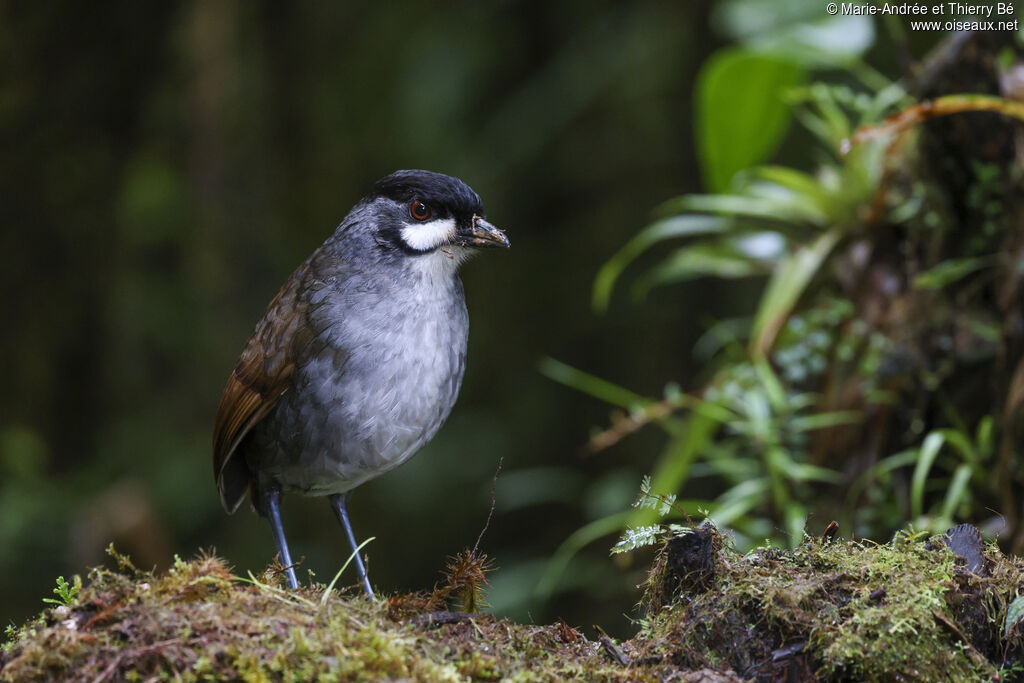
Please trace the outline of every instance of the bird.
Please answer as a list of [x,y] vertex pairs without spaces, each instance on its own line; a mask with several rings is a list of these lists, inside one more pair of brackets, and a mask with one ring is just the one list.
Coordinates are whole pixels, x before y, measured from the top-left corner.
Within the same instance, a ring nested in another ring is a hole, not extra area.
[[480,196],[459,178],[424,170],[399,170],[379,180],[338,225],[334,232],[290,275],[257,324],[227,382],[216,415],[213,438],[213,469],[220,500],[228,515],[235,512],[248,495],[256,512],[269,521],[278,555],[291,589],[298,587],[279,507],[284,493],[327,497],[347,537],[360,583],[371,600],[374,596],[346,509],[351,490],[409,460],[437,433],[455,404],[465,370],[469,320],[458,267],[478,250],[510,247],[507,235],[486,220]]

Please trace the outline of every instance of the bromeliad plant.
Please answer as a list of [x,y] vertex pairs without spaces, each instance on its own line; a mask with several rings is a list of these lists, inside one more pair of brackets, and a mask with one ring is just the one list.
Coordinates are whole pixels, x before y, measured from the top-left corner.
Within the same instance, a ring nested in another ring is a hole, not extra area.
[[[918,527],[938,532],[981,511],[980,504],[996,495],[1008,506],[1007,483],[989,476],[998,449],[996,471],[1015,472],[1013,446],[1007,446],[1008,425],[1024,401],[1024,362],[1004,353],[1020,343],[1020,331],[999,323],[985,292],[994,280],[1021,291],[1014,269],[1024,272],[1023,240],[1010,239],[1019,225],[997,213],[983,235],[956,251],[942,226],[954,222],[940,191],[917,168],[923,163],[914,126],[932,117],[971,111],[996,112],[1024,120],[1024,106],[995,96],[950,96],[914,105],[900,86],[886,83],[872,94],[818,83],[786,90],[795,115],[819,142],[822,161],[815,174],[779,166],[757,166],[724,174],[712,164],[711,185],[729,183],[715,194],[681,196],[658,207],[656,218],[599,271],[593,291],[594,310],[604,313],[625,270],[644,252],[671,240],[684,243],[633,281],[632,295],[641,299],[651,288],[703,278],[767,278],[752,318],[717,322],[697,345],[716,369],[702,390],[687,394],[670,385],[661,401],[646,398],[548,358],[541,368],[549,377],[629,411],[590,441],[592,451],[607,447],[647,424],[657,424],[669,434],[667,444],[640,496],[679,494],[701,479],[716,496],[678,503],[687,512],[704,507],[718,527],[735,529],[739,548],[780,532],[790,545],[800,543],[808,515],[839,519],[845,532],[883,537],[910,520]],[[542,586],[550,587],[570,554],[615,526],[629,529],[618,548],[638,545],[657,530],[656,511],[642,505],[632,512],[590,524],[564,544]],[[955,384],[963,364],[995,358],[1018,367],[995,406],[965,402]],[[971,191],[988,198],[1007,180],[979,167]],[[1003,425],[990,412],[1003,407]],[[998,254],[1016,243],[1017,255]],[[884,113],[903,108],[883,121]]]
[[595,282],[592,306],[598,312],[606,312],[614,287],[625,268],[646,250],[663,241],[682,238],[697,238],[642,275],[633,286],[634,297],[643,297],[652,287],[704,277],[739,278],[770,276],[751,328],[751,347],[756,356],[764,356],[801,294],[828,260],[838,244],[881,220],[871,205],[882,180],[886,147],[878,142],[856,146],[843,155],[838,152],[861,124],[877,119],[883,110],[906,100],[905,92],[893,85],[872,98],[856,95],[847,88],[817,84],[791,92],[791,98],[803,123],[833,156],[814,174],[779,166],[758,166],[734,175],[730,192],[707,195],[690,195],[668,201],[655,211],[661,217],[637,235],[599,271]]
[[[862,418],[856,410],[822,410],[820,398],[808,388],[824,369],[823,354],[852,314],[852,305],[827,296],[801,316],[791,317],[795,305],[840,244],[867,228],[871,201],[882,179],[885,146],[876,143],[857,147],[844,157],[837,154],[815,175],[777,166],[757,167],[735,175],[730,193],[682,197],[665,203],[657,212],[661,217],[634,238],[600,270],[594,286],[594,308],[605,311],[616,284],[626,267],[646,250],[666,240],[692,239],[636,280],[632,293],[640,298],[653,287],[710,276],[724,278],[768,277],[768,284],[753,320],[725,321],[714,326],[700,343],[707,354],[718,356],[720,369],[699,396],[670,390],[662,401],[644,400],[550,359],[541,369],[552,378],[630,410],[630,415],[590,441],[601,449],[649,422],[659,422],[669,433],[669,440],[649,483],[656,492],[680,491],[689,480],[712,478],[723,491],[715,499],[692,501],[707,506],[717,525],[739,531],[741,545],[770,535],[780,526],[791,543],[800,541],[807,510],[808,489],[845,480],[843,473],[813,463],[809,449],[814,431],[856,423]],[[828,148],[835,149],[861,124],[906,96],[893,85],[873,99],[818,84],[797,90],[791,95],[803,121]],[[640,509],[629,520],[635,526],[643,526],[651,512]]]

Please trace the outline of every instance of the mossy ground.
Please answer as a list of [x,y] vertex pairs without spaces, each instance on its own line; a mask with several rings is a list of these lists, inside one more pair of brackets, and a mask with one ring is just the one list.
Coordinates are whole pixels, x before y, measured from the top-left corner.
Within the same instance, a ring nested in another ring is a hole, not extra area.
[[138,572],[123,557],[120,570],[94,569],[72,605],[46,609],[39,618],[19,629],[0,655],[0,679],[12,681],[51,680],[93,681],[153,679],[278,681],[418,680],[441,681],[484,680],[629,680],[601,655],[600,646],[566,625],[540,626],[514,624],[488,616],[435,611],[451,593],[446,586],[429,593],[396,596],[372,601],[355,592],[340,594],[321,585],[287,591],[272,572],[248,581],[233,575],[220,558],[202,555],[191,561],[177,561],[166,575]]
[[664,657],[681,669],[728,667],[741,677],[761,680],[940,681],[1020,680],[1021,635],[1016,626],[1003,634],[1007,610],[1022,583],[1022,560],[1003,555],[995,545],[983,547],[983,566],[975,574],[940,540],[901,534],[888,544],[810,539],[792,552],[766,548],[743,556],[731,551],[716,532],[708,542],[714,553],[713,571],[695,583],[672,573],[671,553],[663,550],[653,568],[648,587],[649,613],[639,634],[625,646],[636,658]]
[[547,625],[516,624],[487,615],[444,612],[454,598],[465,600],[465,587],[449,584],[428,592],[369,601],[358,593],[337,592],[318,584],[295,591],[283,590],[272,572],[255,579],[240,579],[217,557],[202,555],[191,561],[179,561],[165,574],[140,573],[123,557],[118,570],[94,569],[70,605],[47,608],[37,619],[12,632],[0,655],[0,679],[7,680],[334,680],[688,681],[783,680],[1015,680],[1022,651],[1019,624],[1003,633],[1007,609],[1022,582],[1022,561],[1002,555],[994,546],[985,548],[985,568],[970,573],[945,545],[903,535],[888,544],[810,541],[792,551],[765,549],[741,556],[712,531],[707,537],[712,562],[695,577],[663,550],[655,563],[648,586],[647,612],[634,638],[617,646],[603,636],[594,641],[563,622]]

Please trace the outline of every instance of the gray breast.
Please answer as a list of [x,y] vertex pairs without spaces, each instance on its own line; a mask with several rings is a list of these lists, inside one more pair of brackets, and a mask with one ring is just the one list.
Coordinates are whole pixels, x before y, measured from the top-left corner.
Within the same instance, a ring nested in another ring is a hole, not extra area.
[[247,449],[246,458],[262,480],[272,479],[284,488],[318,496],[347,491],[407,460],[435,435],[454,405],[464,372],[468,322],[461,283],[450,266],[424,261],[398,277],[373,280],[352,276],[323,288],[314,295],[311,318],[317,333],[307,358],[296,364],[292,386],[283,394],[274,410],[253,429],[252,447]]

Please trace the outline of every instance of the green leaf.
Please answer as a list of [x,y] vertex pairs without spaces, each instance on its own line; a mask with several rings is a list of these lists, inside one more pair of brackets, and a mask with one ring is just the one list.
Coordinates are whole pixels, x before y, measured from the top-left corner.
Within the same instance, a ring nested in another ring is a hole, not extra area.
[[816,481],[826,483],[838,484],[846,481],[847,476],[841,472],[833,470],[823,467],[805,463],[798,463],[791,460],[786,469],[786,474],[792,479],[796,481]]
[[967,486],[972,474],[972,466],[965,464],[961,464],[955,471],[944,500],[941,513],[941,517],[948,520],[952,520],[953,515],[956,509],[967,493]]
[[992,454],[994,447],[993,436],[994,420],[991,415],[985,415],[979,422],[975,439],[978,450],[983,458],[986,458]]
[[751,172],[753,176],[767,182],[776,184],[792,192],[813,200],[818,206],[820,211],[824,212],[829,196],[819,180],[812,175],[805,172],[782,166],[766,165],[754,168]]
[[596,312],[601,313],[606,311],[616,281],[626,267],[650,246],[664,240],[723,232],[728,228],[720,217],[701,215],[682,215],[659,220],[643,229],[635,236],[618,252],[602,266],[595,279],[592,297],[592,306]]
[[56,581],[57,587],[53,589],[53,593],[57,595],[59,599],[45,598],[41,601],[45,603],[67,606],[71,606],[78,594],[82,585],[80,575],[73,575],[73,583],[69,584],[63,576],[59,576]]
[[665,260],[645,273],[635,284],[632,291],[634,298],[643,299],[654,287],[672,283],[677,283],[709,276],[732,279],[764,275],[770,272],[766,263],[740,254],[731,245],[719,243],[701,243],[675,251]]
[[848,490],[846,498],[846,507],[851,507],[860,496],[864,490],[880,476],[897,469],[914,463],[918,457],[918,452],[914,450],[906,450],[885,458],[867,470],[855,480]]
[[768,451],[766,462],[770,469],[774,470],[791,480],[800,482],[805,481],[816,481],[826,483],[841,483],[847,479],[843,473],[822,467],[805,463],[798,463],[784,450],[780,448],[775,448]]
[[611,404],[630,410],[653,402],[648,399],[626,389],[549,357],[544,357],[539,364],[539,371],[548,378]]
[[[772,196],[762,193],[756,196],[750,196],[745,194],[689,195],[668,200],[658,207],[658,212],[702,212],[741,218],[769,220],[785,224],[799,224],[824,225],[830,218],[804,196],[793,193],[779,194]],[[744,225],[742,227],[749,231],[756,226]],[[756,190],[763,190],[765,186],[761,185]]]
[[[817,82],[807,87],[791,91],[793,102],[805,101],[810,106],[806,108],[797,108],[796,111],[802,122],[822,139],[830,149],[839,150],[843,140],[849,138],[855,125],[844,111],[837,98],[840,87]],[[813,125],[810,121],[817,121]]]
[[694,411],[711,419],[723,424],[738,419],[739,416],[727,407],[719,403],[703,400],[698,400],[689,403]]
[[874,31],[870,16],[826,16],[819,21],[794,25],[764,34],[761,38],[750,43],[751,49],[784,57],[809,68],[847,67],[874,42]]
[[698,339],[693,348],[693,356],[700,361],[708,361],[723,348],[738,343],[748,337],[752,322],[752,317],[738,317],[714,321],[706,331]]
[[702,67],[696,86],[696,113],[697,145],[705,183],[712,192],[722,192],[736,172],[765,160],[778,148],[790,122],[789,105],[783,101],[783,92],[803,81],[804,73],[802,68],[786,60],[733,48],[718,51]]
[[630,551],[640,547],[654,544],[658,541],[662,533],[662,529],[661,525],[649,525],[647,526],[635,527],[627,526],[626,530],[619,541],[611,549],[611,554],[618,554]]
[[834,411],[805,416],[798,416],[793,418],[790,423],[791,430],[797,433],[829,428],[836,426],[859,423],[864,417],[859,411]]
[[945,440],[940,433],[932,432],[925,438],[917,455],[917,463],[912,477],[911,488],[911,502],[912,516],[916,518],[921,516],[923,509],[923,503],[924,487],[931,468]]
[[536,595],[545,599],[553,593],[571,560],[578,552],[591,543],[603,537],[623,529],[633,514],[632,510],[614,514],[591,522],[576,530],[558,547],[548,563],[544,573],[536,588]]
[[752,353],[755,358],[764,357],[770,349],[779,331],[807,286],[824,263],[841,236],[839,229],[833,228],[823,233],[811,243],[801,247],[778,263],[759,304],[752,332]]
[[986,265],[987,259],[976,257],[954,259],[943,261],[930,269],[917,275],[914,280],[914,288],[920,290],[930,290],[939,289],[960,279]]
[[962,457],[965,462],[972,463],[977,460],[977,456],[974,445],[967,434],[958,430],[957,429],[945,429],[935,430],[942,436],[946,443],[952,446]]
[[1014,626],[1024,618],[1024,596],[1019,596],[1008,606],[1004,627],[1004,638],[1009,638]]
[[874,43],[874,24],[869,16],[827,15],[821,11],[822,5],[811,0],[791,0],[785,3],[767,3],[762,0],[726,0],[713,6],[713,21],[730,37],[757,51],[784,54],[812,68],[843,66],[848,64],[866,51]]
[[711,515],[712,520],[717,527],[724,528],[730,526],[735,520],[766,501],[768,492],[770,488],[770,480],[766,477],[762,477],[745,481],[730,488],[717,499],[717,507]]
[[780,412],[785,411],[787,404],[787,397],[782,384],[766,359],[760,358],[754,360],[754,368],[759,378],[761,385],[765,390],[765,393],[775,411]]
[[784,513],[788,538],[791,547],[795,548],[802,542],[807,519],[807,511],[805,507],[798,503],[793,502],[786,506]]

